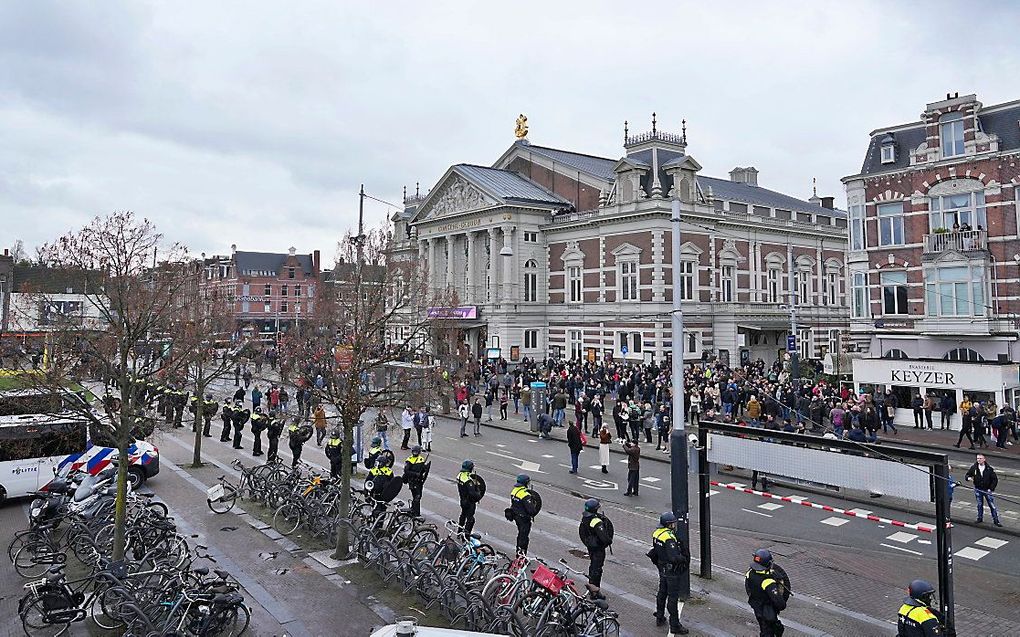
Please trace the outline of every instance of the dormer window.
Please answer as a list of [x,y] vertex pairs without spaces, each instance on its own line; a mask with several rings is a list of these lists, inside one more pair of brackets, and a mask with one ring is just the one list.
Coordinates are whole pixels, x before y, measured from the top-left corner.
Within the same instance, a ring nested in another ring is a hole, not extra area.
[[940,117],[939,123],[942,157],[947,158],[959,156],[964,154],[964,128],[963,115],[957,111],[948,113]]
[[894,163],[896,161],[895,152],[895,146],[892,144],[886,144],[881,147],[881,163],[884,164]]

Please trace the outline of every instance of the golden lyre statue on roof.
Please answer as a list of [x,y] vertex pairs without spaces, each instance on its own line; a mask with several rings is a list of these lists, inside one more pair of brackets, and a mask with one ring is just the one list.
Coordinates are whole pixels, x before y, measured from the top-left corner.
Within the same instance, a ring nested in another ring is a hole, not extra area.
[[528,129],[527,118],[524,114],[520,114],[516,120],[515,135],[517,139],[524,139],[528,133]]

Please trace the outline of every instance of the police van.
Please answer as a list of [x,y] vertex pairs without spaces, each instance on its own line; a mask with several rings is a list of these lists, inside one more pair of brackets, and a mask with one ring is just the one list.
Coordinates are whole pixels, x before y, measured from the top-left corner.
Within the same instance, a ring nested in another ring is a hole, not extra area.
[[[23,497],[41,489],[53,479],[54,472],[64,469],[86,471],[95,476],[117,458],[113,428],[100,413],[94,412],[95,418],[85,418],[79,411],[74,411],[68,401],[79,400],[75,397],[36,389],[22,389],[0,392],[0,504],[8,498]],[[145,441],[132,440],[128,448],[129,457],[128,480],[135,489],[159,471],[158,448]]]

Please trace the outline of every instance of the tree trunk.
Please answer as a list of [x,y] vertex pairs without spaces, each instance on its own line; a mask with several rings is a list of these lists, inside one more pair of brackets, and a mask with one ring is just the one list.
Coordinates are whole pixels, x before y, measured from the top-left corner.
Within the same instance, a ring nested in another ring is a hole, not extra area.
[[[354,425],[341,409],[340,414],[342,421],[343,433],[342,448],[342,467],[340,501],[339,505],[341,517],[349,517],[351,502],[351,486],[352,462],[351,457],[354,447],[353,443],[354,431]],[[347,532],[348,528],[345,524],[338,528],[336,549],[332,557],[337,560],[344,560],[349,558],[350,539]]]
[[201,454],[203,433],[204,411],[205,380],[203,376],[201,363],[197,365],[198,370],[196,379],[195,390],[196,401],[195,402],[195,416],[194,420],[195,430],[195,438],[193,456],[192,468],[198,468],[202,466]]
[[118,467],[116,484],[115,515],[114,523],[115,529],[112,557],[113,562],[124,559],[126,539],[126,495],[129,460],[127,445],[122,443],[122,438],[118,436],[119,441],[118,458]]

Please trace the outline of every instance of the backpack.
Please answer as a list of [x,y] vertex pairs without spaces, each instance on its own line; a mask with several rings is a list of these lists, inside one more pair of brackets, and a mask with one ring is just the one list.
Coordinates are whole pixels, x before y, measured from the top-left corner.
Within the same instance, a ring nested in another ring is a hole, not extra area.
[[614,526],[611,520],[607,517],[603,515],[600,515],[605,533],[608,539],[606,545],[600,548],[607,548],[612,545],[613,540],[615,531]]

